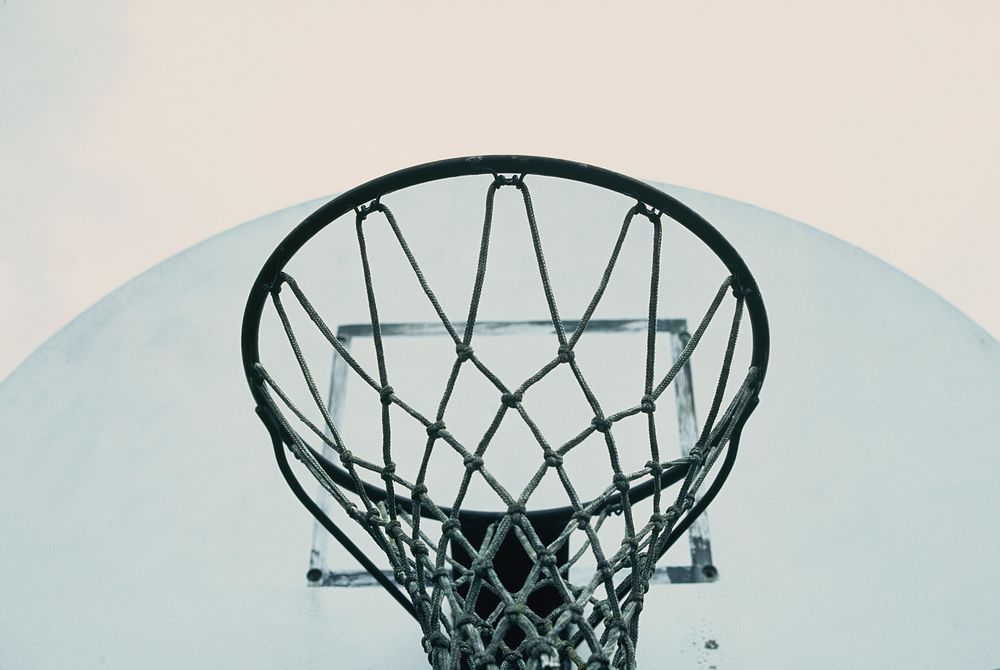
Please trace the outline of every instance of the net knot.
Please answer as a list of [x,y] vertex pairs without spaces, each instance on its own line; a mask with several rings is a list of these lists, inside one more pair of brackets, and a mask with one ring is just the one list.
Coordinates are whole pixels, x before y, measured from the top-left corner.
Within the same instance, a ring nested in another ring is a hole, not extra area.
[[442,421],[436,421],[429,424],[426,428],[427,435],[432,438],[437,438],[445,429],[445,423]]
[[380,402],[384,405],[388,405],[392,403],[394,396],[394,390],[392,386],[386,385],[379,390]]
[[472,358],[474,352],[471,346],[463,343],[459,343],[461,344],[456,345],[456,352],[459,361],[466,361]]
[[688,455],[688,459],[690,463],[698,465],[702,465],[703,461],[704,454],[701,448],[697,447],[691,449]]
[[615,572],[612,567],[610,563],[606,560],[602,560],[597,563],[597,571],[601,574],[604,579],[612,579]]
[[682,504],[685,510],[687,510],[694,506],[695,500],[694,496],[690,494],[684,496]]
[[413,542],[411,549],[411,553],[416,557],[426,557],[429,552],[427,545],[421,540],[417,540]]
[[571,347],[567,345],[560,345],[557,351],[557,356],[560,363],[567,363],[575,359],[575,354]]
[[343,449],[339,455],[339,459],[344,466],[350,467],[353,462],[353,456],[352,452],[348,449]]
[[470,470],[479,470],[483,466],[484,462],[482,458],[478,456],[474,455],[470,455],[463,460],[465,467]]
[[603,433],[607,433],[610,429],[612,425],[611,421],[605,417],[601,416],[596,416],[592,419],[591,423],[597,431]]
[[436,581],[444,579],[445,580],[450,580],[451,574],[449,568],[435,568],[432,573],[432,578]]
[[652,414],[655,411],[656,407],[654,399],[648,394],[642,397],[640,404],[641,411],[648,414]]
[[649,590],[649,585],[648,581],[641,581],[634,585],[632,592],[635,598],[642,599]]
[[482,578],[486,577],[491,566],[491,564],[489,560],[478,557],[472,561],[469,570],[475,575]]
[[440,631],[434,631],[422,638],[422,643],[426,652],[431,653],[434,648],[445,649],[450,648],[450,642],[448,637]]
[[393,519],[386,524],[386,534],[392,538],[398,540],[404,536],[400,521]]
[[454,626],[457,627],[468,625],[479,627],[481,622],[480,618],[475,614],[467,613],[463,611],[454,621]]
[[441,530],[443,536],[449,536],[459,531],[461,527],[459,521],[455,519],[450,518],[442,523]]
[[603,600],[595,605],[595,608],[600,617],[604,620],[609,620],[612,616],[612,611],[610,605],[607,600]]
[[391,461],[384,465],[380,474],[381,478],[388,483],[391,479],[392,480],[396,470],[396,464]]
[[577,525],[580,530],[585,530],[588,526],[591,515],[586,512],[582,510],[578,510],[573,513],[572,519],[577,522]]
[[546,550],[537,553],[537,563],[542,566],[548,568],[554,568],[557,564],[557,558],[553,552]]
[[655,513],[650,516],[650,524],[656,528],[660,529],[666,524],[666,518],[663,514]]
[[563,464],[563,456],[551,449],[547,449],[544,454],[544,459],[546,464],[551,467],[557,467]]
[[621,473],[615,473],[612,479],[614,487],[621,493],[627,492],[629,488],[629,482],[628,478],[625,474]]
[[543,656],[555,656],[555,648],[545,638],[539,637],[535,637],[522,643],[521,648],[524,652],[522,655],[531,660],[538,660]]
[[505,606],[504,611],[504,616],[510,619],[514,619],[518,617],[527,615],[527,609],[525,605],[521,603],[512,603]]
[[622,619],[616,617],[609,622],[606,627],[609,632],[618,631],[622,635],[628,634],[627,625]]
[[646,462],[645,467],[649,469],[652,476],[656,479],[661,479],[663,474],[663,467],[659,462],[652,460]]
[[521,401],[524,395],[519,391],[514,391],[516,392],[502,394],[501,401],[504,406],[508,408],[515,408]]
[[507,511],[508,515],[520,515],[525,513],[526,509],[524,504],[520,502],[514,502],[509,505]]
[[427,485],[420,483],[415,484],[411,492],[411,499],[416,502],[420,500],[428,491]]
[[637,551],[638,546],[638,540],[634,537],[627,537],[622,540],[621,546],[631,552]]
[[378,509],[374,508],[367,510],[364,516],[366,525],[370,527],[378,525],[382,522],[382,518],[380,513]]
[[517,650],[512,650],[503,655],[503,662],[504,664],[500,667],[504,667],[517,668],[517,661],[524,661],[521,655]]

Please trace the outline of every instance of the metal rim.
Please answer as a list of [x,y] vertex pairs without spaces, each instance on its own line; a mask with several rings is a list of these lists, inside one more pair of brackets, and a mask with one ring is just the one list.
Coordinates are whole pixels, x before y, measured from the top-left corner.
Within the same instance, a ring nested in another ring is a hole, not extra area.
[[[765,308],[755,280],[737,251],[710,223],[681,202],[649,184],[615,172],[587,164],[545,157],[506,155],[490,155],[455,158],[428,163],[400,170],[367,182],[338,196],[306,218],[280,243],[265,263],[252,287],[245,310],[242,327],[242,353],[245,373],[251,392],[261,411],[268,411],[263,396],[263,384],[256,378],[255,367],[260,362],[258,344],[259,328],[270,290],[289,261],[313,237],[335,220],[383,195],[425,183],[462,176],[508,174],[536,175],[572,180],[626,195],[664,214],[699,238],[722,262],[733,276],[734,286],[744,297],[752,333],[751,366],[757,368],[756,391],[760,389],[767,368],[769,352],[769,331]],[[743,423],[752,409],[752,404],[732,434],[726,457],[712,486],[699,503],[700,509],[692,509],[686,517],[692,521],[713,499],[733,466]],[[567,517],[573,512],[571,507],[528,511],[529,518],[543,522]],[[504,513],[460,510],[461,520],[476,523],[498,518]],[[337,479],[349,480],[349,475],[335,464],[313,451],[330,475]],[[653,482],[646,482],[632,488],[638,502],[652,493]],[[365,482],[366,491],[384,498],[388,493],[376,485]],[[396,498],[404,507],[409,501],[404,498]]]

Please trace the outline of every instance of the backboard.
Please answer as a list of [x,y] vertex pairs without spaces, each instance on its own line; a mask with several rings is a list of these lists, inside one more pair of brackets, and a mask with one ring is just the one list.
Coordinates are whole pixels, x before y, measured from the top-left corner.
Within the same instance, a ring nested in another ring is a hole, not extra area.
[[[52,338],[0,385],[0,431],[6,438],[0,484],[5,549],[0,562],[0,627],[5,631],[0,666],[24,667],[332,667],[351,657],[359,667],[423,667],[418,630],[388,595],[351,578],[359,569],[316,529],[282,483],[246,392],[236,346],[247,283],[276,244],[325,199],[278,212],[225,233],[165,262],[108,296]],[[1000,625],[1000,577],[977,566],[1000,553],[992,512],[998,501],[995,404],[1000,390],[1000,346],[976,325],[919,284],[856,248],[776,214],[709,194],[662,185],[718,228],[744,256],[768,301],[774,356],[762,404],[746,430],[734,473],[698,532],[673,548],[643,616],[638,667],[992,667],[1000,656],[994,633]],[[539,184],[536,207],[549,239],[571,252],[551,259],[552,277],[570,263],[599,268],[621,222],[621,203],[600,203],[572,190]],[[692,239],[679,235],[665,243],[668,289],[660,349],[670,352],[697,321],[723,275]],[[454,218],[482,207],[480,190],[439,191],[427,202],[399,203],[400,223],[420,230],[413,238],[476,246],[479,222]],[[607,330],[588,342],[594,357],[613,350],[616,373],[594,382],[611,392],[636,369],[642,348],[629,324],[645,310],[643,296],[609,286],[611,307],[597,315]],[[421,362],[433,368],[438,335],[412,330],[432,322],[410,284],[392,295],[391,323],[408,324],[396,337],[398,366]],[[682,454],[690,431],[685,412],[703,416],[718,366],[712,359],[691,361],[689,384],[661,406],[674,417],[670,448]],[[538,326],[546,305],[512,320],[498,301],[481,316],[510,330],[478,345],[498,357],[548,350]],[[372,420],[330,357],[321,377],[331,401],[360,441]],[[361,269],[338,256],[339,241],[333,238],[300,268],[302,282],[334,288]],[[364,302],[343,295],[341,304],[325,304],[355,353],[369,351]],[[496,257],[516,281],[505,290],[528,295],[534,275],[516,266],[529,240],[512,235],[498,241]],[[448,281],[475,272],[467,258],[429,268],[427,277],[460,304],[468,285]],[[570,280],[554,279],[568,319],[585,305]],[[498,230],[517,225],[517,211],[498,199]],[[705,352],[721,351],[725,327],[706,333]],[[400,259],[384,255],[381,273],[402,276]],[[392,637],[369,622],[399,621]],[[700,579],[692,569],[708,564],[716,570]],[[314,586],[339,581],[352,588]],[[281,336],[274,322],[265,336]]]

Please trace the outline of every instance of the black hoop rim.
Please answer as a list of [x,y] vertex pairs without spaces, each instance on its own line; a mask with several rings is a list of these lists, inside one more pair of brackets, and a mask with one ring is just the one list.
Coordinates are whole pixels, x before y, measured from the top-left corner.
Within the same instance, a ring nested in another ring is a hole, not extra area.
[[[764,304],[754,277],[737,251],[710,223],[683,203],[648,183],[594,165],[546,157],[509,155],[486,155],[446,159],[403,169],[372,180],[345,192],[321,207],[295,227],[275,249],[265,263],[252,286],[242,321],[242,354],[245,374],[259,412],[270,413],[265,397],[265,386],[255,371],[259,361],[259,329],[271,287],[278,285],[285,266],[307,242],[332,222],[384,195],[425,183],[463,176],[511,174],[560,178],[591,185],[628,196],[669,217],[695,235],[722,261],[733,277],[733,286],[744,298],[752,333],[751,367],[756,369],[753,393],[756,397],[762,385],[769,359],[769,328]],[[731,437],[727,455],[711,488],[686,517],[691,521],[710,503],[732,468],[743,424],[756,404],[755,399],[742,417],[735,417],[738,423]],[[574,509],[567,507],[527,511],[529,519],[545,523],[570,517]],[[459,517],[465,523],[487,523],[503,516],[503,512],[460,510]],[[335,479],[350,482],[348,473],[313,450],[322,467]],[[637,501],[652,495],[654,482],[647,481],[630,489],[630,500]],[[366,481],[365,490],[384,500],[388,492]],[[664,474],[665,481],[675,480],[678,475],[669,468]],[[397,497],[398,503],[408,508],[409,499]],[[288,439],[276,435],[272,432],[272,439]]]

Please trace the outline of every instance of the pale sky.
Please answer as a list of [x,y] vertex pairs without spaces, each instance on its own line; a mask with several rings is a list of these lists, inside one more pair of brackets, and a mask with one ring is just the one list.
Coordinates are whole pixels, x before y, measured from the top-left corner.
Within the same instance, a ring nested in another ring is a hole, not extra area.
[[1000,2],[789,3],[573,2],[186,2],[0,0],[0,310],[0,379],[61,326],[113,289],[157,262],[207,237],[262,214],[346,188],[394,169],[435,159],[478,153],[531,153],[584,161],[636,176],[714,192],[781,212],[862,247],[903,270],[947,298],[996,336],[1000,207]]

